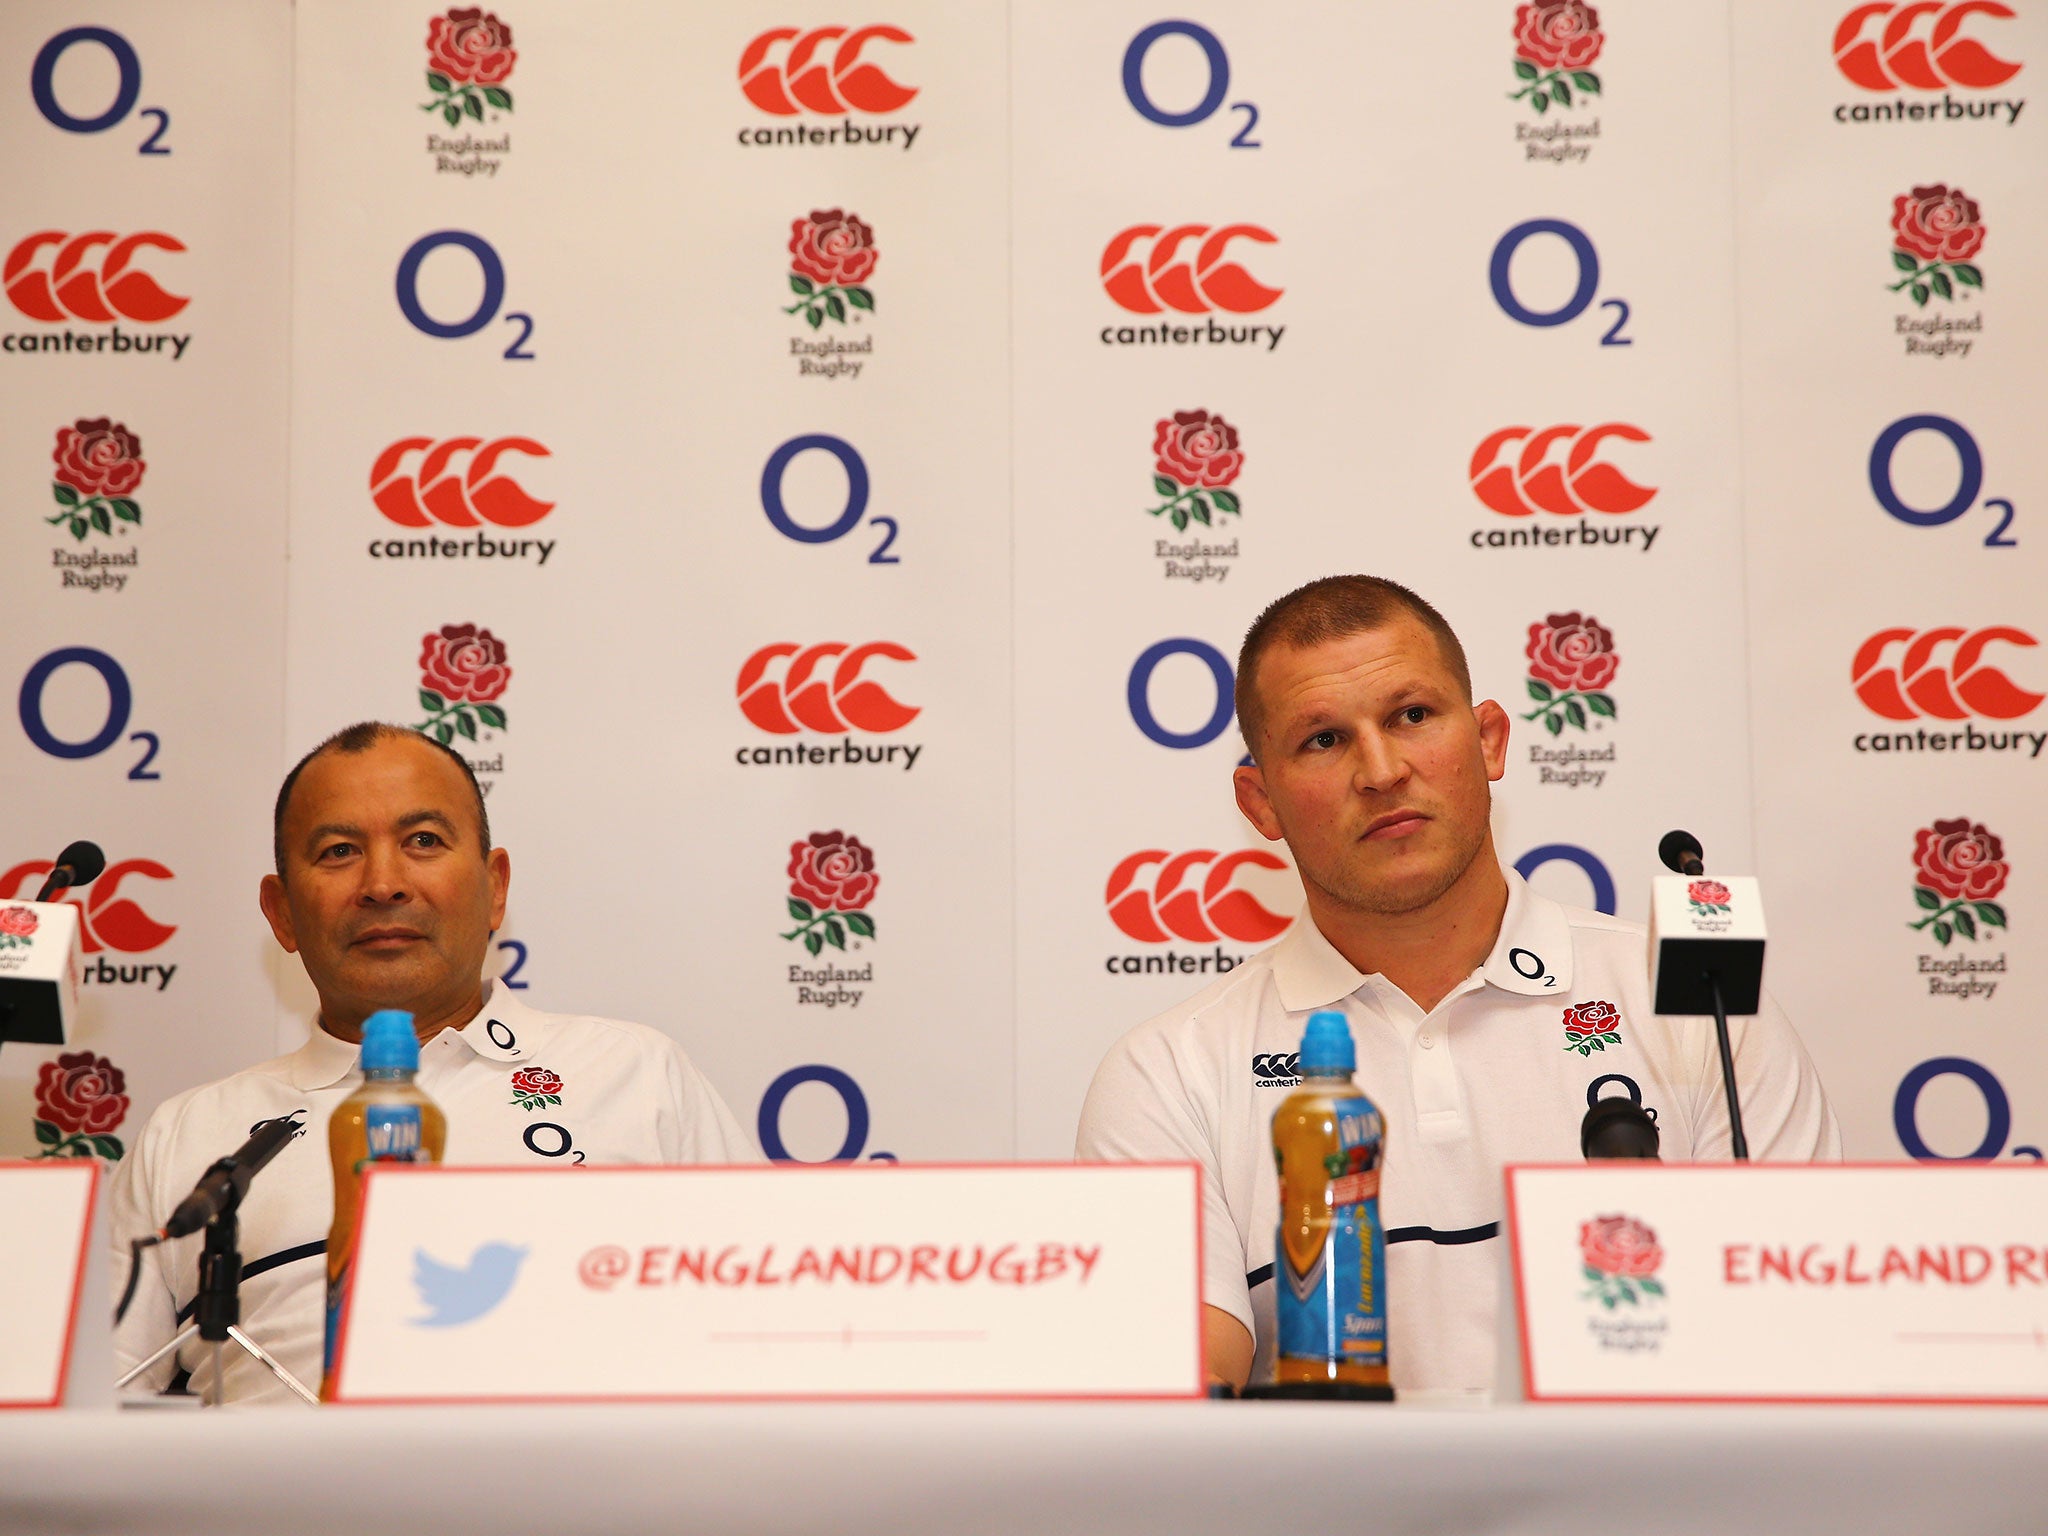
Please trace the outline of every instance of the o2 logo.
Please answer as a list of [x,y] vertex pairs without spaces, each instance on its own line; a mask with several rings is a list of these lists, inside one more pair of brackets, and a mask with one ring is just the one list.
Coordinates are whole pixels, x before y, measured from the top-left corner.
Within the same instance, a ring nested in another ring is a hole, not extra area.
[[[1516,322],[1533,327],[1557,327],[1573,321],[1594,304],[1600,285],[1600,260],[1591,239],[1579,227],[1558,219],[1534,219],[1518,224],[1505,233],[1492,251],[1488,274],[1492,294],[1500,308]],[[1512,281],[1513,260],[1526,242],[1541,236],[1562,240],[1575,258],[1577,275],[1572,295],[1557,309],[1542,311],[1532,309],[1518,297]],[[1623,334],[1631,313],[1628,301],[1617,296],[1599,300],[1599,309],[1615,311],[1614,319],[1599,341],[1602,346],[1631,346],[1634,338]]]
[[[812,1064],[790,1068],[772,1082],[763,1096],[757,1119],[758,1140],[763,1152],[772,1162],[803,1162],[790,1153],[780,1131],[784,1104],[795,1089],[808,1083],[824,1084],[840,1097],[848,1125],[839,1151],[821,1162],[834,1163],[862,1160],[872,1123],[866,1098],[858,1084],[848,1073],[828,1065]],[[865,1161],[897,1162],[895,1153],[879,1151],[865,1152]]]
[[[60,759],[77,761],[99,756],[122,739],[143,744],[143,756],[127,771],[129,780],[158,781],[161,773],[150,766],[160,749],[160,738],[152,731],[127,732],[133,709],[133,690],[124,668],[110,655],[89,647],[65,647],[44,655],[29,668],[17,697],[20,721],[30,740],[41,750]],[[97,673],[107,690],[106,714],[99,728],[80,740],[61,737],[48,726],[44,713],[45,692],[54,677],[66,667],[83,666]]]
[[[2005,1154],[2012,1127],[2012,1111],[2009,1097],[1997,1077],[1981,1064],[1961,1057],[1937,1057],[1917,1065],[1905,1076],[1896,1092],[1893,1109],[1895,1130],[1902,1148],[1917,1161],[1965,1161],[1993,1159]],[[1952,1075],[1962,1077],[1976,1088],[1984,1100],[1987,1127],[1977,1148],[1951,1157],[1934,1151],[1919,1132],[1918,1107],[1922,1091],[1937,1078]],[[2021,1144],[2010,1147],[2011,1156],[2041,1162],[2045,1156],[2038,1146]]]
[[[1140,31],[1129,44],[1122,62],[1122,86],[1133,108],[1148,121],[1168,128],[1185,128],[1204,122],[1221,110],[1230,85],[1230,62],[1219,38],[1208,29],[1185,19],[1156,22]],[[1170,35],[1192,41],[1204,55],[1208,78],[1204,93],[1192,108],[1181,113],[1164,110],[1151,99],[1143,80],[1145,62],[1153,46]],[[1231,148],[1260,149],[1263,144],[1252,136],[1260,115],[1256,106],[1249,101],[1231,102],[1228,112],[1244,114],[1244,121],[1229,142]]]
[[[806,544],[831,543],[852,532],[865,518],[871,486],[868,470],[859,452],[845,440],[825,434],[806,434],[791,439],[776,448],[765,464],[760,483],[761,504],[770,524],[787,538]],[[801,454],[813,451],[826,452],[837,460],[847,479],[846,499],[838,516],[822,527],[800,522],[790,514],[784,495],[784,480],[791,463]],[[867,563],[882,565],[900,564],[900,556],[889,553],[900,531],[895,518],[881,515],[866,519],[869,526],[882,531],[882,540],[869,554]]]
[[[1889,516],[1921,529],[1947,525],[1975,508],[1984,477],[1983,456],[1972,434],[1957,421],[1931,413],[1905,416],[1887,426],[1876,438],[1867,465],[1872,493]],[[1955,450],[1959,462],[1957,486],[1947,502],[1936,508],[1922,509],[1909,505],[1896,490],[1892,473],[1894,456],[1905,439],[1919,432],[1934,432],[1945,438]],[[1985,548],[2015,548],[2018,540],[2007,533],[2016,515],[2012,502],[1994,497],[1982,502],[1984,509],[2004,514],[1983,540]]]
[[[138,53],[122,35],[104,27],[86,25],[70,28],[51,37],[34,57],[30,78],[32,98],[39,112],[54,126],[69,133],[90,134],[111,130],[134,112],[140,95],[142,71]],[[57,99],[54,74],[67,51],[79,44],[96,44],[110,54],[119,76],[113,103],[96,116],[77,116]],[[162,142],[170,121],[168,112],[158,107],[141,108],[139,117],[156,121],[154,129],[139,145],[137,152],[146,155],[169,155],[172,148]]]
[[[477,334],[498,317],[506,295],[506,274],[502,260],[488,241],[466,231],[444,230],[425,235],[408,247],[397,267],[395,287],[398,305],[407,320],[422,333],[441,339],[461,339]],[[462,248],[475,259],[483,280],[483,295],[472,314],[452,322],[433,317],[423,306],[418,291],[420,269],[428,256],[448,245]],[[509,360],[533,360],[535,354],[526,348],[534,332],[534,319],[526,312],[505,312],[504,321],[521,329],[502,355]]]
[[496,978],[498,982],[510,990],[528,990],[531,984],[528,980],[518,979],[529,959],[529,947],[525,942],[514,939],[498,939],[494,933],[492,937],[495,950],[509,957],[508,962]]
[[[1132,666],[1127,683],[1127,700],[1133,720],[1144,735],[1160,746],[1181,750],[1198,749],[1218,739],[1230,725],[1234,714],[1234,673],[1230,662],[1217,648],[1201,640],[1183,637],[1159,641],[1143,651]],[[1160,723],[1151,706],[1151,691],[1154,675],[1163,661],[1174,656],[1190,656],[1206,666],[1214,686],[1214,704],[1207,721],[1191,732],[1173,732]]]
[[1514,864],[1515,871],[1525,880],[1531,879],[1537,869],[1554,862],[1570,863],[1582,871],[1590,883],[1595,911],[1614,916],[1617,910],[1617,894],[1613,876],[1604,863],[1589,850],[1573,845],[1559,843],[1539,846],[1526,853]]

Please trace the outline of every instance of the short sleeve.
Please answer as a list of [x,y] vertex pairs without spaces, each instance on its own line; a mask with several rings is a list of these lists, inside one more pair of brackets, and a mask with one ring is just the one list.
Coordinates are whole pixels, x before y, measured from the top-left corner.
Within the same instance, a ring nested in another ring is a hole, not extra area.
[[664,1158],[677,1163],[722,1164],[750,1164],[762,1161],[761,1155],[714,1087],[674,1042],[663,1037],[665,1066],[671,1113],[664,1116],[661,1139]]

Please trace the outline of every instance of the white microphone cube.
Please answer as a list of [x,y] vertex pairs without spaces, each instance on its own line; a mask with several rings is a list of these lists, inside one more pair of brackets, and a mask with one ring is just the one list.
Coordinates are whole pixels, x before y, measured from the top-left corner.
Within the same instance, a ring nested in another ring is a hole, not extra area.
[[71,1042],[77,1017],[81,950],[80,910],[74,903],[0,902],[0,1041],[62,1046]]
[[1760,1003],[1765,937],[1765,924],[1759,883],[1754,877],[1672,875],[1653,879],[1650,928],[1651,976],[1654,1011],[1660,1015],[1711,1015],[1714,1010],[1710,974],[1718,984],[1723,1008],[1728,1015],[1755,1015]]

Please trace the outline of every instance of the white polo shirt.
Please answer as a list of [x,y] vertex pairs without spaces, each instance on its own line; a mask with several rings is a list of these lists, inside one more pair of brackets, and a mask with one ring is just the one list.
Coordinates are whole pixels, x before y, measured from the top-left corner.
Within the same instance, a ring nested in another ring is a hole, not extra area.
[[[1580,1161],[1579,1124],[1592,1098],[1627,1094],[1655,1113],[1665,1162],[1726,1160],[1731,1142],[1711,1019],[1659,1017],[1652,1012],[1644,927],[1546,899],[1504,869],[1510,891],[1500,934],[1486,962],[1427,1014],[1383,976],[1357,973],[1304,913],[1281,939],[1184,1003],[1125,1034],[1099,1066],[1081,1116],[1076,1153],[1081,1160],[1195,1160],[1205,1172],[1205,1301],[1239,1318],[1256,1340],[1252,1381],[1270,1380],[1274,1343],[1273,1260],[1278,1201],[1270,1137],[1271,1116],[1293,1085],[1292,1062],[1311,1011],[1334,1007],[1346,1013],[1357,1047],[1356,1081],[1383,1113],[1387,1131],[1380,1213],[1387,1232],[1390,1362],[1397,1389],[1416,1395],[1480,1394],[1493,1386],[1504,1164]],[[1839,1159],[1840,1134],[1811,1062],[1778,1005],[1766,994],[1758,1017],[1729,1020],[1750,1156],[1783,1161]],[[1617,1015],[1596,1031],[1566,1029],[1568,1011],[1590,1003],[1609,1003]]]
[[[759,1162],[759,1154],[717,1094],[672,1039],[642,1024],[540,1013],[494,984],[480,1013],[461,1029],[446,1029],[422,1046],[418,1083],[447,1116],[446,1163],[549,1166]],[[333,1109],[362,1083],[357,1047],[317,1029],[300,1050],[174,1097],[159,1106],[114,1175],[110,1197],[114,1295],[126,1281],[131,1239],[158,1229],[213,1162],[238,1148],[256,1121],[304,1110],[307,1129],[257,1175],[240,1210],[241,1327],[310,1389],[318,1390],[322,1364],[326,1243],[334,1204],[326,1128]],[[145,1250],[137,1294],[114,1340],[118,1376],[151,1354],[191,1322],[203,1236],[196,1234]],[[297,1401],[270,1373],[231,1343],[225,1346],[227,1394],[231,1401]],[[548,1071],[561,1081],[548,1096],[514,1092],[514,1073]],[[178,1352],[177,1363],[199,1375],[207,1350],[194,1338]],[[130,1389],[165,1387],[176,1369],[168,1357]]]

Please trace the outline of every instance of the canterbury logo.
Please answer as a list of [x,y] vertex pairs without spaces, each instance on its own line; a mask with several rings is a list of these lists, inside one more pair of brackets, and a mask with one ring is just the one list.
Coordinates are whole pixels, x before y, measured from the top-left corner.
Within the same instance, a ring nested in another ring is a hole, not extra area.
[[840,735],[852,730],[880,733],[899,729],[921,714],[921,709],[900,703],[877,683],[861,676],[864,666],[875,657],[907,662],[918,659],[908,648],[889,642],[876,642],[850,648],[841,642],[804,647],[786,643],[767,646],[750,656],[738,674],[736,686],[741,711],[759,728],[777,734],[794,734],[806,729]]
[[[862,51],[872,39],[909,45],[915,38],[896,26],[880,25],[852,30],[835,26],[806,31],[792,27],[772,29],[756,37],[743,52],[738,71],[743,92],[758,108],[778,116],[796,116],[806,109],[825,115],[845,115],[849,110],[882,114],[900,109],[917,95],[917,88],[900,86],[876,64],[862,60]],[[788,49],[779,60],[770,58],[785,43]]]
[[189,298],[168,293],[135,264],[138,252],[148,249],[182,252],[187,248],[175,238],[159,232],[144,232],[122,237],[106,230],[71,236],[61,231],[43,231],[26,237],[10,251],[0,275],[9,298],[20,312],[38,321],[61,322],[71,319],[105,323],[121,319],[149,323],[168,319],[186,308]]
[[1528,516],[1539,510],[1571,517],[1589,511],[1616,514],[1636,511],[1653,499],[1658,490],[1634,483],[1597,456],[1607,439],[1638,443],[1650,443],[1650,435],[1629,424],[1612,422],[1584,428],[1573,425],[1554,426],[1539,431],[1524,427],[1509,427],[1486,437],[1472,455],[1469,473],[1473,491],[1484,504],[1505,516]]
[[373,501],[391,521],[409,528],[425,528],[438,524],[469,529],[484,524],[502,528],[526,527],[546,516],[557,503],[533,499],[510,476],[495,471],[500,458],[508,453],[547,458],[551,451],[534,440],[516,437],[486,441],[469,436],[442,441],[417,436],[392,443],[378,456],[369,475]]
[[1252,1067],[1254,1078],[1261,1083],[1291,1084],[1298,1080],[1299,1066],[1299,1052],[1260,1054],[1253,1056]]
[[[1164,850],[1143,850],[1122,860],[1110,875],[1104,897],[1111,919],[1124,934],[1143,943],[1164,943],[1176,938],[1198,943],[1211,943],[1223,938],[1256,945],[1274,939],[1290,921],[1264,908],[1246,891],[1230,888],[1234,874],[1244,866],[1277,871],[1288,868],[1281,859],[1262,850],[1244,849],[1220,857],[1211,849],[1173,855]],[[1139,877],[1151,870],[1149,884]]]
[[1224,259],[1228,245],[1238,239],[1277,245],[1277,237],[1261,226],[1235,223],[1212,231],[1209,226],[1185,225],[1168,229],[1155,225],[1132,226],[1115,236],[1105,248],[1100,263],[1104,289],[1124,310],[1151,315],[1169,308],[1186,314],[1205,314],[1217,310],[1239,314],[1261,311],[1281,297],[1284,290],[1262,286],[1239,264]]
[[1964,21],[1976,14],[2011,20],[2016,12],[1996,0],[1966,0],[1946,5],[1939,0],[1920,0],[1906,4],[1879,3],[1860,5],[1846,14],[1835,32],[1834,50],[1837,66],[1846,78],[1867,90],[1890,92],[1904,86],[1936,90],[1948,86],[1984,88],[2000,85],[2018,73],[2022,65],[1996,57],[1975,39],[1960,35]]
[[[110,865],[88,889],[60,899],[81,909],[81,946],[84,953],[93,954],[109,949],[133,955],[157,948],[176,933],[176,926],[158,923],[133,900],[120,894],[121,884],[132,875],[160,881],[174,878],[171,870],[154,860],[130,859]],[[54,866],[50,861],[33,861],[17,865],[0,875],[0,900],[30,897]]]
[[[1979,718],[2010,721],[2033,711],[2048,696],[2019,688],[1999,670],[1981,663],[1986,648],[1995,642],[2034,648],[2035,637],[2013,627],[1993,627],[1970,632],[1956,626],[1918,632],[1908,629],[1887,629],[1872,636],[1858,649],[1851,669],[1856,693],[1867,707],[1885,718],[1904,721],[1927,717],[1948,720]],[[1893,661],[1893,650],[1902,644],[1905,650]]]

